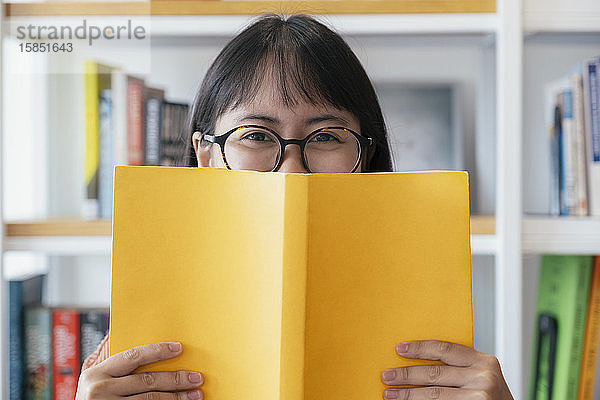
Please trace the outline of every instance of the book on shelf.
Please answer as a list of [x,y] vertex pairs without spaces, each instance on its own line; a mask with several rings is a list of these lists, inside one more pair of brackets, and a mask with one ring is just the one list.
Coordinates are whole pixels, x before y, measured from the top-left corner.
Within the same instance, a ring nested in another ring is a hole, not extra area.
[[113,172],[114,159],[113,138],[112,132],[113,128],[112,119],[112,93],[111,89],[104,89],[100,92],[99,101],[99,131],[100,137],[99,156],[98,179],[98,194],[99,218],[110,219],[112,215]]
[[45,295],[47,280],[47,275],[37,275],[26,279],[9,281],[9,354],[8,373],[10,385],[9,400],[25,399],[38,400],[73,400],[75,396],[80,369],[83,362],[96,348],[108,331],[109,312],[104,308],[76,307],[50,307],[45,305]]
[[112,67],[92,61],[85,61],[83,65],[84,77],[85,149],[85,162],[84,175],[86,191],[83,214],[84,218],[97,218],[100,209],[98,197],[99,187],[100,134],[99,109],[100,95],[103,90],[109,90],[111,87],[111,75]]
[[24,310],[24,327],[25,349],[24,355],[26,372],[25,387],[25,398],[28,400],[52,400],[52,370],[51,347],[51,325],[52,321],[51,316],[50,309],[39,306],[32,308],[28,308]]
[[600,125],[600,100],[598,88],[599,82],[597,71],[600,66],[600,58],[596,57],[576,65],[562,78],[547,85],[546,96],[547,123],[549,127],[552,159],[551,213],[555,215],[600,216]]
[[109,311],[104,309],[73,308],[36,306],[24,310],[26,377],[25,399],[71,400],[75,398],[80,371],[84,360],[94,351],[108,331]]
[[94,352],[99,344],[109,331],[109,316],[106,310],[98,309],[92,309],[85,312],[80,313],[79,317],[80,325],[80,365],[83,365],[86,358]]
[[128,161],[129,165],[144,165],[144,80],[129,76],[127,79],[127,125]]
[[52,347],[51,351],[52,357],[52,376],[53,400],[72,400],[75,398],[80,368],[80,358],[79,351],[80,335],[79,314],[77,310],[71,309],[57,309],[51,311],[52,315],[52,324],[51,339]]
[[532,362],[533,367],[530,396],[531,400],[569,400],[577,398],[580,384],[580,374],[582,366],[582,351],[585,338],[587,313],[591,283],[593,256],[543,255],[539,278],[536,312],[536,329]]
[[112,215],[113,172],[115,165],[161,165],[176,166],[186,147],[185,124],[189,105],[166,100],[164,90],[148,86],[143,79],[130,75],[120,68],[103,64],[89,59],[84,64],[85,113],[86,127],[85,171],[86,197],[84,204],[83,216],[87,219],[110,219]]
[[[597,367],[599,353],[600,327],[600,257],[596,255],[591,280],[586,321],[582,355],[581,369],[579,381],[578,395],[577,400],[597,399],[600,392],[600,381],[595,382],[595,378]],[[594,395],[595,389],[597,393]]]
[[588,182],[590,214],[596,216],[600,216],[600,56],[585,62],[583,69],[584,108],[585,116],[586,144]]
[[185,151],[187,137],[182,136],[182,132],[185,132],[188,115],[189,106],[187,104],[165,101],[163,104],[163,115],[161,149],[161,166],[174,166],[179,165]]
[[355,174],[288,174],[203,168],[130,167],[116,167],[113,231],[110,355],[136,345],[161,341],[181,341],[184,351],[179,357],[138,368],[136,372],[201,368],[206,380],[203,391],[210,398],[310,399],[379,398],[384,387],[379,377],[383,369],[396,366],[437,363],[433,361],[403,359],[394,353],[395,344],[406,340],[437,339],[473,346],[470,254],[468,177],[466,172],[419,172]]
[[8,287],[9,294],[8,299],[9,321],[8,333],[9,337],[8,360],[8,380],[9,386],[8,395],[9,400],[23,400],[25,391],[25,362],[24,353],[25,349],[24,336],[24,322],[23,312],[24,308],[41,303],[44,283],[44,275],[38,275],[16,280],[9,280]]

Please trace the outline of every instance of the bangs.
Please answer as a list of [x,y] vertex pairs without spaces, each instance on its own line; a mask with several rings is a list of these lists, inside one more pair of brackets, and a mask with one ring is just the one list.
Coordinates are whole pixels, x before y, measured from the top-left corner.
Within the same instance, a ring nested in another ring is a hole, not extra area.
[[[271,28],[249,35],[248,42],[244,44],[244,37],[238,38],[242,40],[237,45],[238,55],[230,54],[235,58],[239,57],[239,62],[233,62],[229,65],[231,69],[220,86],[221,90],[217,95],[221,100],[216,111],[218,115],[247,104],[251,104],[262,89],[266,81],[270,80],[277,91],[274,95],[273,104],[282,104],[289,109],[305,102],[318,107],[331,106],[340,109],[348,109],[347,98],[339,90],[350,82],[340,82],[343,78],[342,71],[327,69],[325,65],[331,65],[333,60],[323,60],[324,57],[328,58],[327,51],[315,52],[314,48],[327,49],[327,43],[314,43],[314,38],[310,38],[300,32],[294,32],[295,26],[276,20]],[[256,35],[262,36],[257,39]]]

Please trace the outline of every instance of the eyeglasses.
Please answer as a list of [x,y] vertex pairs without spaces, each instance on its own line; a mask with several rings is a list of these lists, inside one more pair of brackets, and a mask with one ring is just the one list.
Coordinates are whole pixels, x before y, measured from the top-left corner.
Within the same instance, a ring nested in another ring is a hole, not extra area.
[[265,172],[270,171],[276,171],[281,165],[286,145],[294,144],[299,146],[304,166],[308,172],[354,172],[358,167],[363,155],[373,143],[373,139],[365,137],[345,127],[326,127],[315,130],[303,139],[285,139],[271,129],[260,125],[243,125],[232,129],[224,134],[218,136],[205,134],[203,138],[212,143],[216,143],[220,145],[223,161],[228,169],[252,170]]

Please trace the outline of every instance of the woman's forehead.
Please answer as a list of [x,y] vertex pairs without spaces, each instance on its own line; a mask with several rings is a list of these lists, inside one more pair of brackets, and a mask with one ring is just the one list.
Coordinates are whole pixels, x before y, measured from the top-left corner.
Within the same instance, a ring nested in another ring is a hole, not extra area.
[[238,107],[230,110],[220,116],[217,123],[225,124],[231,126],[247,123],[262,124],[274,126],[280,126],[290,124],[309,127],[325,123],[331,125],[339,125],[348,127],[352,129],[357,129],[359,124],[358,119],[351,113],[345,110],[341,110],[333,106],[319,106],[306,102],[291,107],[287,107],[280,103],[272,103],[261,102]]

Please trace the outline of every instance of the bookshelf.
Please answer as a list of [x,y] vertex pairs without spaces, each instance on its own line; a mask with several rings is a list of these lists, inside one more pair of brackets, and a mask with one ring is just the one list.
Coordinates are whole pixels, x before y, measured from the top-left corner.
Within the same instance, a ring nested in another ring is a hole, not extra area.
[[[525,322],[531,308],[537,257],[543,253],[600,254],[600,218],[555,218],[528,214],[545,214],[547,206],[542,199],[546,194],[543,182],[546,178],[543,162],[531,165],[532,153],[543,138],[543,123],[543,116],[534,105],[540,101],[544,82],[584,55],[600,55],[600,7],[595,0],[544,0],[452,1],[397,2],[377,1],[310,1],[310,8],[347,37],[375,80],[458,80],[473,82],[471,102],[484,105],[476,109],[472,130],[477,131],[477,163],[486,167],[473,190],[480,191],[478,212],[494,216],[472,218],[472,250],[475,257],[492,257],[494,266],[491,279],[493,327],[494,347],[515,398],[523,398],[528,386],[532,327]],[[76,25],[84,14],[104,18],[115,16],[151,16],[156,81],[168,82],[175,69],[182,77],[172,85],[178,96],[185,98],[192,74],[190,70],[167,63],[169,57],[181,60],[192,49],[191,61],[201,63],[246,23],[249,15],[279,6],[281,2],[261,1],[212,1],[194,2],[166,0],[150,2],[71,2],[5,3],[2,21],[38,23],[42,21]],[[0,210],[3,222],[0,251],[36,252],[54,256],[110,255],[110,221],[86,221],[70,218],[34,218],[8,222]],[[45,156],[54,173],[63,172],[80,161],[76,156],[58,152],[54,157]],[[389,66],[389,49],[403,53],[411,62],[406,65],[396,62],[392,72]],[[564,53],[564,59],[553,67],[539,70],[551,52]],[[50,194],[48,203],[53,204],[62,196],[72,197],[77,190],[65,183],[65,194]],[[5,368],[6,326],[3,322],[0,367]],[[285,7],[299,13],[308,3],[288,2]],[[101,49],[110,60],[123,61],[108,49]],[[65,214],[65,210],[50,207],[50,216]],[[421,49],[437,54],[433,58]],[[3,278],[0,295],[6,285]],[[440,68],[443,58],[449,61]],[[208,51],[201,47],[209,42]]]
[[276,9],[283,9],[290,12],[306,9],[322,14],[404,14],[449,13],[494,13],[496,3],[492,0],[463,0],[459,1],[439,0],[428,0],[419,2],[382,0],[369,1],[361,0],[337,1],[299,1],[293,0],[283,3],[271,0],[232,1],[207,0],[200,2],[194,2],[171,0],[146,2],[97,2],[82,2],[20,3],[8,3],[6,9],[6,15],[10,17],[16,16],[111,15],[149,15],[155,16],[168,15],[188,16],[193,15],[250,15]]

